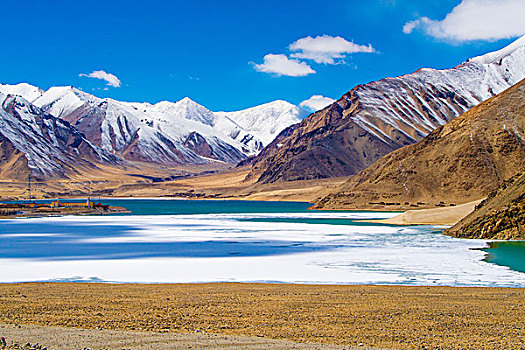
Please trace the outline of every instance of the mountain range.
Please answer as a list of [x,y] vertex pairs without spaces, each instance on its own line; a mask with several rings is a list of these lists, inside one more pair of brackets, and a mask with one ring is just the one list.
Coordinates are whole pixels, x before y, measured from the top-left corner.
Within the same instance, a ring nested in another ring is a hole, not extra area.
[[299,123],[286,129],[257,156],[250,159],[251,170],[247,178],[255,179],[260,183],[266,183],[324,178],[353,175],[366,168],[385,155],[401,147],[420,141],[436,128],[444,125],[471,108],[503,91],[525,78],[525,35],[501,50],[470,59],[454,68],[442,70],[424,68],[413,73],[394,78],[388,78],[355,87],[331,105],[311,115]]
[[354,175],[373,164],[377,160],[397,149],[420,141],[435,129],[446,124],[473,107],[507,89],[525,77],[525,36],[501,50],[470,59],[456,67],[444,70],[422,69],[410,74],[394,78],[388,78],[355,87],[331,105],[305,118],[307,111],[281,100],[235,112],[213,112],[188,98],[175,102],[163,101],[156,104],[118,101],[110,98],[100,98],[73,87],[52,87],[46,90],[24,83],[16,85],[0,85],[1,107],[0,122],[3,127],[0,131],[2,161],[0,177],[24,177],[28,172],[43,178],[67,178],[74,174],[101,169],[106,166],[126,166],[132,164],[157,165],[161,167],[198,166],[202,169],[238,165],[250,165],[247,180],[268,183],[316,179]]
[[381,209],[407,209],[415,207],[448,206],[477,200],[486,196],[512,177],[525,170],[525,78],[522,81],[498,95],[480,104],[449,123],[436,129],[417,144],[409,145],[395,151],[381,158],[371,166],[355,175],[332,193],[318,201],[316,208],[354,209],[358,208]]
[[7,95],[0,92],[0,177],[6,179],[19,179],[27,176],[30,169],[35,176],[44,178],[59,177],[66,177],[91,170],[100,165],[118,165],[121,161],[116,156],[96,146],[68,122],[52,116],[46,113],[23,98],[16,95]]
[[[110,163],[115,165],[122,161],[153,163],[171,166],[192,164],[225,163],[234,164],[257,153],[272,140],[281,130],[305,117],[307,112],[299,107],[279,100],[237,112],[212,112],[188,98],[175,102],[162,101],[156,104],[123,102],[108,98],[99,98],[73,87],[52,87],[45,91],[37,87],[24,83],[16,85],[0,85],[0,92],[3,103],[0,123],[10,125],[10,130],[0,130],[2,140],[11,151],[5,151],[3,165],[12,160],[14,154],[24,154],[27,165],[35,175],[45,178],[56,177],[67,177],[67,168],[77,168],[87,160],[91,165]],[[52,137],[59,134],[49,128],[49,123],[68,129],[70,135],[64,138],[80,140],[67,147]],[[31,145],[39,145],[39,152],[25,146],[28,139]],[[45,120],[45,128],[35,126],[43,123],[39,120]],[[52,155],[56,161],[48,159],[48,155]],[[75,147],[78,142],[86,147]]]

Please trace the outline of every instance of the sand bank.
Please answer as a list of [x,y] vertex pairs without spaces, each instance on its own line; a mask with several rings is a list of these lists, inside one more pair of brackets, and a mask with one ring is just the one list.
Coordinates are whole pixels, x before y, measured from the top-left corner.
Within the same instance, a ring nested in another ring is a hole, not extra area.
[[410,210],[391,218],[379,220],[371,220],[367,222],[370,222],[397,225],[453,225],[469,214],[474,210],[475,206],[479,204],[482,200],[478,200],[456,206],[442,207],[430,209]]

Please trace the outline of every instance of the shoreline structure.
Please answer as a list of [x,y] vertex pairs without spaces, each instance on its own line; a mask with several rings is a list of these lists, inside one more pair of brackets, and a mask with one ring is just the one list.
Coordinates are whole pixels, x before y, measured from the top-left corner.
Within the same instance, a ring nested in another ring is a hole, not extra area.
[[0,219],[6,219],[26,217],[41,217],[52,216],[75,215],[104,215],[118,213],[130,213],[125,208],[121,207],[112,206],[94,202],[88,197],[85,202],[65,202],[59,199],[50,202],[38,203],[33,199],[29,203],[13,202],[0,202]]

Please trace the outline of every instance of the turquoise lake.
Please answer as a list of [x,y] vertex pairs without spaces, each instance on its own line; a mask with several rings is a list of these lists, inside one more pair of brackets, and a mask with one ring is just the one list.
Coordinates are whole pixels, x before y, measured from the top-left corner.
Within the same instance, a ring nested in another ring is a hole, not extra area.
[[0,282],[31,281],[175,282],[222,282],[347,283],[525,287],[523,263],[524,243],[496,242],[489,249],[487,241],[458,239],[441,235],[441,227],[423,226],[396,226],[367,223],[360,220],[393,217],[396,213],[372,212],[309,211],[310,203],[282,202],[176,200],[170,199],[102,199],[103,203],[127,208],[131,214],[100,216],[77,216],[21,219],[0,221]]
[[494,242],[490,243],[490,248],[485,249],[483,250],[489,253],[485,260],[488,262],[508,267],[516,271],[519,271],[525,273],[525,241],[510,241],[506,242]]

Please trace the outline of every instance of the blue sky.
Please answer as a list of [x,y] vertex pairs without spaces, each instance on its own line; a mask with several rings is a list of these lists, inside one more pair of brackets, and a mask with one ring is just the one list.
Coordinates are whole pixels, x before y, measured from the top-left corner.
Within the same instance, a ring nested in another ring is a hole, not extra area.
[[[520,23],[503,29],[495,22],[498,33],[485,33],[486,23],[474,23],[467,29],[454,27],[454,19],[443,21],[447,16],[456,15],[461,20],[461,9],[471,13],[482,0],[437,0],[415,1],[394,0],[254,1],[108,1],[45,1],[3,0],[0,15],[0,29],[3,35],[0,63],[0,82],[9,84],[25,82],[45,88],[57,85],[73,85],[98,96],[130,101],[146,101],[177,100],[187,96],[213,110],[238,110],[280,98],[297,104],[313,95],[322,95],[336,99],[356,85],[386,77],[409,73],[421,67],[444,68],[455,66],[468,58],[505,46],[525,30]],[[308,52],[291,50],[290,45],[302,38],[318,39],[324,35],[328,38],[339,37],[360,47],[371,47],[373,52],[342,53],[330,63],[319,63],[308,57]],[[264,57],[270,53],[316,71],[303,76],[290,76],[263,71]],[[118,78],[120,87],[108,86],[104,80],[78,76],[104,70]],[[524,0],[498,0],[498,4],[505,3],[520,10]]]

